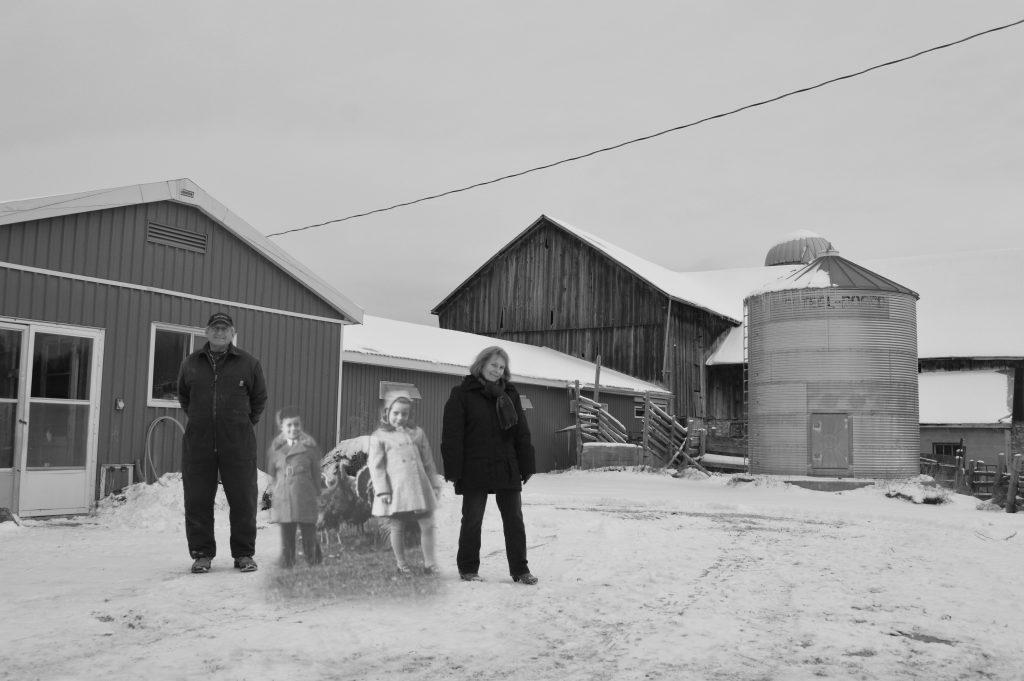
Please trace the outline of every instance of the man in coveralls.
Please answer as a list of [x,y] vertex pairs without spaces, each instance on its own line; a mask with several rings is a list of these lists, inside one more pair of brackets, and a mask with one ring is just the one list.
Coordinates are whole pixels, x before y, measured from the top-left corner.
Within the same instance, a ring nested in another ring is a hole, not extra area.
[[214,531],[214,504],[219,476],[230,510],[230,548],[235,567],[243,572],[254,572],[258,567],[253,558],[255,551],[257,503],[257,450],[254,426],[258,423],[268,397],[260,360],[234,346],[235,327],[231,317],[223,312],[216,312],[209,319],[206,330],[207,344],[184,359],[179,372],[177,393],[179,402],[188,418],[183,441],[182,477],[184,490],[185,526],[189,551],[193,560],[192,573],[207,573],[217,550]]

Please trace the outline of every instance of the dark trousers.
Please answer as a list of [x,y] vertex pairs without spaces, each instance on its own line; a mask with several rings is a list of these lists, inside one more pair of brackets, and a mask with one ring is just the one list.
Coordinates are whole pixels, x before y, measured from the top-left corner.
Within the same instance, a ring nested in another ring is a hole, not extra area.
[[316,530],[316,523],[280,523],[282,544],[282,566],[289,567],[294,565],[296,557],[296,530],[301,527],[301,532],[303,551],[306,560],[309,565],[315,565],[322,562],[322,553],[318,541]]
[[[457,558],[457,565],[460,573],[478,573],[480,564],[481,529],[489,493],[482,491],[463,491],[462,517]],[[502,519],[506,554],[510,575],[518,575],[528,572],[526,537],[521,505],[521,491],[498,491],[494,494]]]
[[216,454],[210,453],[205,456],[183,456],[182,473],[184,496],[186,537],[190,555],[194,558],[202,556],[212,558],[216,556],[217,550],[214,529],[214,507],[219,475],[229,507],[231,555],[236,558],[255,555],[257,500],[257,469],[255,457],[249,460],[219,460]]

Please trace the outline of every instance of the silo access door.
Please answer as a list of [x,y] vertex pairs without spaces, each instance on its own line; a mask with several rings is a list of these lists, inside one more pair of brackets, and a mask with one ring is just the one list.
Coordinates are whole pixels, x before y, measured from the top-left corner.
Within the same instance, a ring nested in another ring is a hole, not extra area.
[[812,413],[810,417],[809,449],[810,455],[810,466],[812,473],[840,473],[848,471],[851,466],[851,431],[849,414],[837,413]]

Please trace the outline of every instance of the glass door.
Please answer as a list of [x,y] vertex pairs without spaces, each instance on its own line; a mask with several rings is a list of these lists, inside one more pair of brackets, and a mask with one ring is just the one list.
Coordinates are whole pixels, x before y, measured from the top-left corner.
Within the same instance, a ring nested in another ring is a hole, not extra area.
[[21,398],[22,372],[23,363],[22,354],[25,345],[23,340],[27,327],[0,323],[0,508],[17,509],[17,478],[15,465],[16,453],[20,451],[19,406]]
[[93,481],[95,477],[100,367],[103,332],[31,325],[30,330],[29,367],[24,414],[21,418],[24,434],[20,469],[19,512],[24,516],[82,513],[90,510],[93,497]]

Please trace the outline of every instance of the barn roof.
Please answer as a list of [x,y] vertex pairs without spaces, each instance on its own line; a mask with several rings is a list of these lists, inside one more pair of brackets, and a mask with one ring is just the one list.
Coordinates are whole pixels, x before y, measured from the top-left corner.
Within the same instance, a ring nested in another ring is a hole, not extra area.
[[[594,363],[548,348],[501,340],[474,334],[366,315],[362,325],[347,328],[344,335],[343,362],[380,365],[461,376],[467,374],[469,366],[479,351],[491,345],[502,346],[510,354],[510,368],[515,382],[564,387],[578,380],[583,388],[593,389],[597,368]],[[664,388],[603,367],[600,373],[600,389],[618,392],[669,394]]]
[[766,268],[750,268],[704,272],[676,272],[656,264],[559,219],[542,215],[478,268],[431,311],[435,314],[480,273],[533,230],[546,223],[561,229],[581,241],[591,246],[671,299],[702,309],[737,323],[742,319],[742,300],[745,295],[771,278],[788,275],[801,265],[784,265]]
[[0,203],[0,226],[80,213],[162,201],[171,201],[195,207],[226,228],[292,277],[315,295],[329,304],[342,315],[347,322],[359,323],[363,316],[363,309],[347,298],[278,246],[187,178],[60,195],[17,200]]
[[[879,286],[894,286],[920,296],[917,305],[919,357],[924,358],[1024,358],[1024,315],[1015,314],[1018,292],[1024,290],[1024,249],[1004,249],[864,260],[852,264],[858,269],[875,275]],[[805,266],[801,264],[791,264],[690,272],[674,272],[556,218],[542,215],[470,276],[433,309],[435,314],[480,272],[533,229],[546,222],[590,245],[673,300],[712,312],[737,326],[720,340],[720,345],[709,360],[708,364],[741,364],[743,360],[742,327],[744,299],[757,290],[776,285]]]

